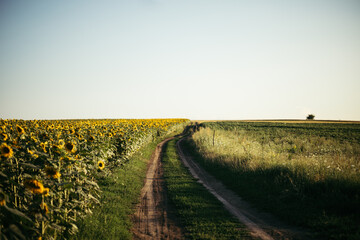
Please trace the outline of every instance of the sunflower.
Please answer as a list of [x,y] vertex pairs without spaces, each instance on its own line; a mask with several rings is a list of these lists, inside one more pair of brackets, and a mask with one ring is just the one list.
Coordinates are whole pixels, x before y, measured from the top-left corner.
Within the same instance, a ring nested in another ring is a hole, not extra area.
[[95,137],[93,136],[91,136],[87,139],[91,142],[93,142],[95,139]]
[[31,153],[31,156],[35,158],[35,159],[39,157],[34,151],[27,149],[27,151],[30,155]]
[[8,138],[7,134],[3,133],[2,134],[1,132],[0,137],[2,140],[2,141],[6,141]]
[[55,144],[53,144],[52,147],[53,151],[57,153],[60,153],[60,146]]
[[65,144],[65,148],[68,152],[72,153],[75,153],[76,151],[76,145],[70,142],[69,142]]
[[36,194],[42,194],[44,192],[44,188],[41,182],[38,181],[33,179],[28,179],[26,180],[25,181],[25,187],[33,193]]
[[101,170],[105,168],[105,163],[101,160],[99,161],[98,161],[97,165],[98,163],[98,168]]
[[56,179],[60,177],[62,175],[53,167],[45,167],[45,170],[44,170],[47,176],[50,178]]
[[16,129],[19,134],[24,134],[25,132],[25,131],[21,126],[17,125],[16,124]]
[[13,152],[12,148],[5,143],[2,143],[0,147],[0,151],[1,155],[2,156],[6,158],[11,158],[13,156]]
[[49,190],[50,192],[49,188],[44,188],[43,193],[41,193],[45,195],[43,196],[49,196]]
[[6,197],[4,193],[2,192],[0,192],[0,206],[5,206],[6,204]]
[[47,204],[43,202],[42,204],[41,202],[40,208],[41,206],[41,210],[44,212],[42,213],[48,214],[49,211],[48,208]]
[[60,139],[58,142],[59,149],[60,147],[62,149],[63,148],[65,144],[64,140]]

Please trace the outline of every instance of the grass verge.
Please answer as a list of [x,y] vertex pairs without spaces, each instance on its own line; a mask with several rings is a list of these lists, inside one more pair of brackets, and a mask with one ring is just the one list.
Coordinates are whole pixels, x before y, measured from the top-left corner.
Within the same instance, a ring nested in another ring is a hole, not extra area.
[[131,159],[122,167],[116,170],[110,175],[102,178],[97,181],[102,191],[101,194],[101,206],[98,206],[94,209],[92,214],[83,219],[78,222],[79,230],[78,234],[73,237],[73,239],[101,239],[105,240],[122,239],[132,239],[131,226],[132,228],[131,216],[134,212],[134,207],[139,199],[140,192],[144,184],[144,179],[146,175],[147,167],[148,162],[157,144],[167,137],[162,137],[162,138],[146,145],[131,157]]
[[175,206],[175,210],[181,222],[185,229],[186,239],[252,239],[244,226],[235,219],[226,211],[221,203],[199,183],[191,175],[187,168],[182,164],[176,151],[176,142],[178,138],[170,141],[166,144],[163,156],[163,160],[164,176],[168,193],[168,197],[171,203]]

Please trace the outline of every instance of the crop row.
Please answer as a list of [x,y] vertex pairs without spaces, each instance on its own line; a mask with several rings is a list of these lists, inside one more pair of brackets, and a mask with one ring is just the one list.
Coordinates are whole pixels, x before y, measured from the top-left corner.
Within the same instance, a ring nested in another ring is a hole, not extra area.
[[100,190],[96,180],[99,176],[111,174],[111,169],[126,164],[130,156],[144,144],[170,131],[188,120],[182,119],[160,119],[138,120],[113,119],[97,120],[35,120],[31,121],[17,120],[0,120],[0,152],[1,156],[0,165],[0,239],[57,239],[65,238],[77,232],[76,221],[90,212],[94,206],[100,203],[98,194]]

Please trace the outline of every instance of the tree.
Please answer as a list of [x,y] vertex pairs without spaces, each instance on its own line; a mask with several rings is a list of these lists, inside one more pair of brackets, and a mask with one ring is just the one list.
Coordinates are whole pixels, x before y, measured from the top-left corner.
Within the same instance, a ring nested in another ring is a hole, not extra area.
[[307,120],[314,120],[315,116],[316,115],[310,114],[307,116]]

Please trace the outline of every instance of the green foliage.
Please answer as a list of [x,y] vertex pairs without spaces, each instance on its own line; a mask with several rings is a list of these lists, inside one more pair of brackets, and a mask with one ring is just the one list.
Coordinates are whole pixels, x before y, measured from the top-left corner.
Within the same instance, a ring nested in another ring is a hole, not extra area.
[[187,121],[185,119],[131,120],[118,119],[108,120],[64,120],[42,121],[4,120],[0,119],[0,238],[9,239],[17,238],[32,239],[39,237],[51,239],[67,238],[79,231],[75,221],[91,212],[94,207],[100,204],[99,197],[100,190],[97,180],[111,175],[113,170],[127,163],[132,155],[143,145],[154,140],[158,132],[165,133]]

